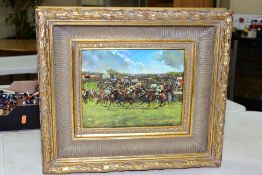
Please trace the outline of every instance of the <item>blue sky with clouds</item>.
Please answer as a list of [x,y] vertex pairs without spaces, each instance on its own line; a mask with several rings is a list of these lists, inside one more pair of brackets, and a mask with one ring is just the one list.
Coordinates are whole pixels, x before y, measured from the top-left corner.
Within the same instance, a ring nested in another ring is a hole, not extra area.
[[82,71],[106,73],[106,70],[113,69],[117,71],[122,73],[139,74],[155,74],[171,72],[184,72],[184,50],[152,50],[146,49],[148,50],[136,49],[124,49],[126,50],[121,49],[115,50],[101,49],[86,50],[82,51]]

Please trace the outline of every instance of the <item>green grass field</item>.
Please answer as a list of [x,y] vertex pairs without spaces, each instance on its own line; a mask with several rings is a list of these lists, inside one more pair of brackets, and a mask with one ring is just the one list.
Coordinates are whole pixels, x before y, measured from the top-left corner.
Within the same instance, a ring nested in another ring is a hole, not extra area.
[[88,104],[83,103],[83,107],[84,127],[87,128],[99,128],[103,127],[107,128],[122,127],[131,127],[154,126],[173,126],[181,124],[181,102],[175,102],[168,104],[163,107],[157,109],[153,109],[159,104],[152,103],[150,107],[145,104],[141,105],[138,103],[134,103],[135,107],[131,107],[127,108],[127,103],[125,107],[121,107],[117,105],[112,105],[110,109],[106,108],[105,104],[100,104],[96,105],[95,101],[88,101]]

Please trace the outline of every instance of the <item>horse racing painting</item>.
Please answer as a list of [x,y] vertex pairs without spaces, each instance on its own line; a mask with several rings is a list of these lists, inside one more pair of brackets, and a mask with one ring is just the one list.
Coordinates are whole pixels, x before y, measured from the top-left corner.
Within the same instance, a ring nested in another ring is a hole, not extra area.
[[183,82],[184,72],[184,61],[185,51],[177,49],[87,49],[82,51],[82,112],[84,128],[108,128],[131,127],[173,126],[181,125],[182,117]]

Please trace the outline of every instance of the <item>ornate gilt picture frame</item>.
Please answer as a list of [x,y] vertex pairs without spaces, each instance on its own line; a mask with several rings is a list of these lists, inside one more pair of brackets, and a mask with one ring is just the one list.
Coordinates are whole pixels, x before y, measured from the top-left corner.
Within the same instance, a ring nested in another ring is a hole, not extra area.
[[40,105],[43,169],[44,173],[105,172],[115,171],[178,168],[211,167],[219,167],[221,163],[225,107],[231,36],[232,12],[224,9],[186,9],[164,8],[96,8],[72,7],[37,7],[36,12],[39,82],[40,86]]

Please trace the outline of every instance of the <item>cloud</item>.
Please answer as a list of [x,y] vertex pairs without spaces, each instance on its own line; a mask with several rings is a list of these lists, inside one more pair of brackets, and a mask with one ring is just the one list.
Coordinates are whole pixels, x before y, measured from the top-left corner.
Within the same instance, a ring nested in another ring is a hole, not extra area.
[[124,58],[124,61],[127,63],[132,63],[132,61],[128,58]]
[[112,50],[101,49],[97,50],[88,50],[82,51],[82,70],[85,71],[95,72],[106,73],[108,69],[113,69],[119,72],[125,73],[138,74],[145,73],[143,74],[150,73],[159,73],[176,72],[180,72],[184,70],[184,50],[174,50]]
[[183,69],[184,67],[184,50],[165,50],[159,54],[158,55],[155,59],[158,60],[162,61],[165,64],[174,68],[179,69]]
[[141,62],[136,62],[137,65],[141,68],[145,68],[145,64]]
[[122,71],[128,70],[133,63],[131,59],[126,56],[124,52],[119,52],[115,50],[87,50],[82,52],[83,62],[82,60],[83,69],[84,71],[101,72],[106,73],[106,70],[110,69],[114,69],[121,72]]

